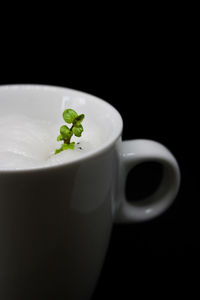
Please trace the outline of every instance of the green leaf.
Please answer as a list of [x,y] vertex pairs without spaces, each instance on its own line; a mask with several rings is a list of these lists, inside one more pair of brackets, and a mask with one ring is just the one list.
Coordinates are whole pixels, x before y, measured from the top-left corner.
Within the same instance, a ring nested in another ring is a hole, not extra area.
[[74,121],[78,116],[78,114],[72,109],[66,109],[63,113],[63,118],[67,124],[68,122],[69,124],[74,122]]
[[62,135],[60,135],[62,134],[58,135],[57,140],[58,141],[62,141],[63,139]]
[[72,129],[73,134],[78,137],[80,137],[83,131],[83,127],[80,123],[80,125],[76,126],[75,125]]
[[72,133],[70,129],[65,125],[64,125],[60,127],[60,132],[63,139],[70,139],[73,134]]
[[62,150],[63,152],[62,145],[61,148],[55,150],[55,154],[57,154],[61,152]]
[[57,154],[65,150],[69,149],[73,150],[75,146],[75,142],[71,142],[73,143],[67,144],[63,143],[60,148],[55,150],[55,154]]
[[63,144],[62,146],[63,150],[65,150],[69,149],[73,150],[75,145],[75,142],[73,142],[69,144]]
[[80,124],[83,120],[85,116],[86,115],[82,114],[80,115],[75,119],[75,123],[79,123]]

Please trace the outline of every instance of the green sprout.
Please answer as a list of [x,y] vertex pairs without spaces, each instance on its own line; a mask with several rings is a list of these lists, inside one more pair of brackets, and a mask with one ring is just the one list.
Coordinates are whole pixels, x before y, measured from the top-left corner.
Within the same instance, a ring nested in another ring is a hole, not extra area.
[[75,145],[75,142],[71,142],[71,139],[74,134],[77,137],[81,137],[81,135],[83,131],[83,127],[81,124],[85,116],[84,115],[84,114],[79,115],[72,109],[66,109],[63,113],[63,118],[67,124],[72,124],[71,128],[68,128],[68,126],[64,125],[60,127],[60,134],[59,136],[58,134],[57,141],[63,141],[63,143],[59,149],[56,149],[55,154],[57,154],[64,150],[71,149],[73,150]]

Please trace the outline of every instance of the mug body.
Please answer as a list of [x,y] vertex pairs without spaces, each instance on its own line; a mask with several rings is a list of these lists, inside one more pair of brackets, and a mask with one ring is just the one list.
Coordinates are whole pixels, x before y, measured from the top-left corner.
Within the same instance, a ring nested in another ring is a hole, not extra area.
[[[110,236],[113,220],[113,202],[115,195],[117,176],[119,164],[117,145],[120,141],[120,130],[115,139],[105,147],[96,152],[92,153],[84,158],[70,163],[50,167],[33,169],[0,171],[0,299],[4,300],[25,299],[35,299],[39,300],[52,299],[84,300],[89,299],[95,287],[104,259]],[[64,89],[51,92],[51,88],[46,90],[38,87],[21,88],[14,87],[3,92],[8,101],[13,101],[8,96],[15,97],[19,93],[20,101],[25,102],[21,109],[28,112],[30,107],[35,108],[31,114],[35,114],[36,109],[43,107],[43,112],[46,118],[54,118],[52,108],[45,109],[44,101],[49,97],[51,103],[50,107],[55,107],[60,112],[57,107],[62,104],[62,99],[70,94]],[[5,111],[9,108],[0,102],[1,108]],[[17,103],[13,102],[14,109],[18,109]],[[28,104],[27,96],[31,100]],[[76,98],[81,96],[75,93]]]

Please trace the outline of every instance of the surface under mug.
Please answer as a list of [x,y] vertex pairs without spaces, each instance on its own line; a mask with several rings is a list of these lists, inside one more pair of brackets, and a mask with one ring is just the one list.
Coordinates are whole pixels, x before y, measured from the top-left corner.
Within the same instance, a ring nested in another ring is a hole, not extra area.
[[[148,220],[157,216],[164,212],[174,200],[179,188],[180,180],[179,168],[174,157],[167,148],[156,142],[148,140],[121,141],[122,121],[120,114],[108,103],[94,96],[82,92],[60,87],[37,85],[9,85],[0,87],[0,117],[7,114],[20,112],[32,117],[53,121],[60,116],[64,108],[74,103],[81,106],[81,112],[85,111],[92,115],[100,125],[106,122],[109,133],[108,138],[99,148],[72,162],[49,167],[21,170],[0,170],[0,300],[30,299],[39,300],[51,299],[86,300],[90,299],[96,285],[104,260],[110,237],[113,222],[136,222]],[[159,162],[163,167],[163,178],[158,190],[150,197],[139,203],[128,203],[125,197],[125,185],[128,172],[137,165],[149,161]]]

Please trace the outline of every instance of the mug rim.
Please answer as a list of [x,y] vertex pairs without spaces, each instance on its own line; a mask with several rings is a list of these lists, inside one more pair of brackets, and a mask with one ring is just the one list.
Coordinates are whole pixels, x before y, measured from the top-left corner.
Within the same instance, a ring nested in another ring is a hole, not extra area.
[[56,169],[73,165],[80,163],[100,155],[105,152],[114,145],[117,140],[118,140],[122,133],[123,127],[123,120],[118,110],[111,104],[105,100],[92,94],[79,90],[62,86],[53,85],[39,84],[27,84],[22,83],[18,84],[8,84],[0,85],[0,90],[5,89],[9,90],[12,89],[21,89],[23,88],[27,90],[35,89],[39,90],[40,89],[54,91],[54,92],[59,91],[69,91],[73,93],[77,93],[80,95],[88,97],[92,97],[94,101],[103,103],[103,104],[111,109],[116,116],[118,120],[119,124],[119,128],[113,136],[97,148],[88,153],[85,153],[83,157],[78,157],[72,161],[64,162],[58,164],[46,166],[39,166],[30,168],[8,169],[0,169],[0,174],[20,173],[29,173],[38,172]]

